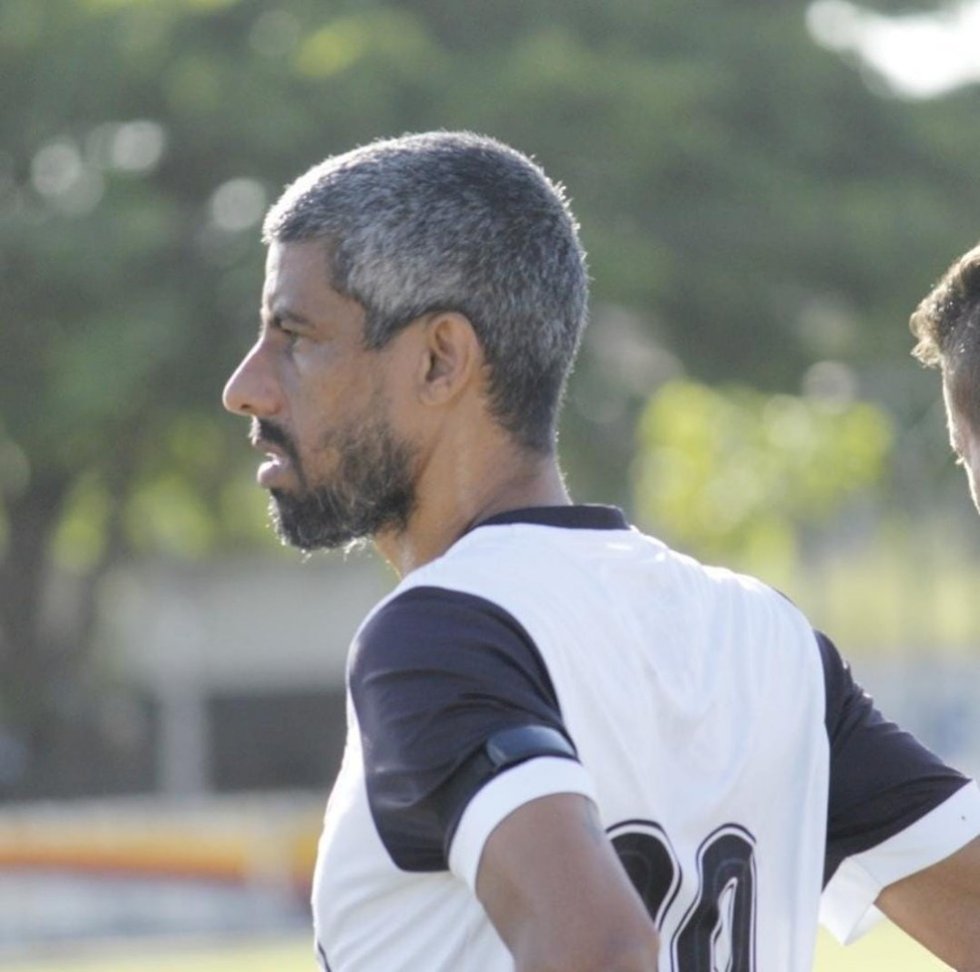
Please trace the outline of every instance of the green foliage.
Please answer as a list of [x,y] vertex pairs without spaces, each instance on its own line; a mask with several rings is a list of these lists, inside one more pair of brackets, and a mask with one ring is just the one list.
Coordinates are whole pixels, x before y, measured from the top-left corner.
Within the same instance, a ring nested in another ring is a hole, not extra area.
[[641,419],[636,467],[636,502],[642,518],[661,527],[691,551],[711,559],[734,560],[746,567],[773,569],[795,561],[802,531],[809,526],[824,523],[848,501],[872,489],[882,476],[892,439],[891,423],[881,409],[867,403],[843,405],[814,398],[764,394],[744,386],[723,390],[679,379],[664,385],[650,401]]
[[[811,361],[836,354],[875,370],[883,348],[905,355],[904,316],[944,260],[972,240],[980,194],[970,163],[980,147],[967,95],[931,105],[907,105],[875,97],[837,59],[815,47],[806,34],[802,6],[646,4],[631,0],[599,5],[514,0],[462,9],[443,0],[396,5],[291,0],[272,9],[256,0],[7,0],[0,23],[6,94],[0,114],[5,150],[0,156],[0,275],[8,321],[0,364],[0,412],[7,435],[32,468],[70,477],[95,473],[133,489],[146,478],[147,441],[160,442],[172,421],[194,420],[234,435],[215,404],[222,381],[247,342],[261,273],[255,223],[279,186],[316,159],[375,136],[410,129],[463,126],[488,131],[533,152],[570,187],[591,253],[597,298],[631,306],[657,323],[657,338],[699,379],[744,381],[792,392]],[[587,454],[572,465],[602,469],[610,458],[583,414],[568,438]],[[836,307],[830,329],[813,323],[820,307]],[[596,475],[596,489],[622,492],[608,476]],[[201,509],[221,505],[213,492]]]
[[830,632],[850,659],[862,656],[898,659],[926,655],[938,659],[973,658],[980,634],[980,617],[974,607],[976,591],[980,589],[980,564],[960,528],[933,520],[924,525],[887,524],[869,536],[853,521],[827,533],[821,554],[776,575],[769,573],[763,575],[794,600],[817,626]]

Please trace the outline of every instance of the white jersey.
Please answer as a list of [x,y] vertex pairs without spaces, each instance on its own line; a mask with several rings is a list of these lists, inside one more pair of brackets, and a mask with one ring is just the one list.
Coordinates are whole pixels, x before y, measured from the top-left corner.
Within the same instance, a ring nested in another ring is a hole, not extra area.
[[601,506],[522,510],[490,519],[461,538],[444,556],[410,574],[368,617],[355,639],[348,671],[348,738],[342,769],[329,801],[314,882],[314,919],[321,966],[332,972],[512,972],[513,962],[473,893],[482,847],[494,827],[520,805],[545,795],[567,791],[592,798],[614,846],[661,933],[663,971],[800,972],[810,969],[822,889],[824,921],[844,940],[860,926],[882,886],[947,856],[980,832],[980,791],[877,713],[832,646],[786,599],[752,578],[704,566],[629,528],[619,511]]

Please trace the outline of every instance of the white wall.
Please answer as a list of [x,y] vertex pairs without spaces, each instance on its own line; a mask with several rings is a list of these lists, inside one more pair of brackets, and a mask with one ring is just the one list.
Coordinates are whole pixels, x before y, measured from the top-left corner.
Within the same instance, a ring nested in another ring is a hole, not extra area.
[[352,635],[371,606],[395,585],[394,575],[374,557],[362,553],[345,559],[339,555],[315,557],[304,563],[298,559],[243,559],[191,564],[151,563],[126,567],[107,583],[101,604],[105,641],[119,670],[148,687],[189,683],[199,687],[232,690],[342,683],[346,654]]

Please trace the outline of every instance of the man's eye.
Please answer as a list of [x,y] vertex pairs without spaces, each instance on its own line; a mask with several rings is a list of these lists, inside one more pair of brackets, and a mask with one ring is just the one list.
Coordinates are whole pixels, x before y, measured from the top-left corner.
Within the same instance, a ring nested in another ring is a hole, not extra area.
[[298,331],[287,325],[278,322],[275,326],[275,330],[282,336],[286,343],[290,348],[294,347],[297,342],[303,335]]
[[300,335],[283,319],[277,316],[269,316],[260,326],[260,336],[264,333],[268,335],[281,335],[290,345],[294,343]]

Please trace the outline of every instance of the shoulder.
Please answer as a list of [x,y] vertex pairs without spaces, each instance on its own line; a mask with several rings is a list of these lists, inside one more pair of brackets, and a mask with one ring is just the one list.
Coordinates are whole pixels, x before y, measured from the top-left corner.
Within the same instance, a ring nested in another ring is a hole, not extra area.
[[[539,753],[541,729],[546,731],[549,754],[557,737],[567,737],[550,675],[535,646],[513,617],[493,602],[479,596],[440,588],[415,586],[397,593],[374,612],[356,639],[348,675],[348,687],[361,743],[363,771],[371,810],[380,835],[394,863],[407,870],[444,869],[448,844],[464,808],[477,790],[500,770],[500,764],[481,756],[489,739],[512,740],[507,731],[521,729],[522,759]],[[526,727],[537,727],[528,740]]]
[[534,652],[533,642],[518,620],[496,602],[479,595],[437,586],[415,585],[397,592],[377,608],[365,622],[355,639],[351,656],[350,679],[354,685],[378,668],[416,668],[421,662],[428,666],[453,659],[455,664],[469,656],[505,651]]

